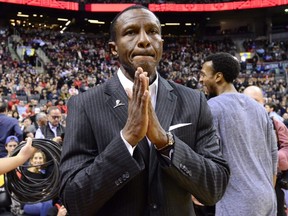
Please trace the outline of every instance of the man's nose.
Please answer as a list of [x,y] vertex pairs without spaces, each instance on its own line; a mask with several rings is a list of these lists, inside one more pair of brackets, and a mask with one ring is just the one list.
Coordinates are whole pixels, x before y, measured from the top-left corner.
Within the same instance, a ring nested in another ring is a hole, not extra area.
[[142,48],[146,48],[146,47],[150,46],[151,42],[150,43],[150,39],[147,33],[145,33],[147,32],[143,30],[141,31],[140,32],[139,37],[138,46]]
[[203,80],[201,76],[199,78],[199,83],[202,84],[203,84]]

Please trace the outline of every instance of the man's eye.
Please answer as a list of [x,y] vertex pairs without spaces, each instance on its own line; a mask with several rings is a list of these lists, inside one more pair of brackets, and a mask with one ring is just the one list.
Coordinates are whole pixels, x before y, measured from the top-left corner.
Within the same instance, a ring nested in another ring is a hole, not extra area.
[[130,30],[126,32],[125,35],[134,35],[136,33],[134,31]]
[[160,32],[157,30],[153,29],[149,32],[152,34],[158,34]]

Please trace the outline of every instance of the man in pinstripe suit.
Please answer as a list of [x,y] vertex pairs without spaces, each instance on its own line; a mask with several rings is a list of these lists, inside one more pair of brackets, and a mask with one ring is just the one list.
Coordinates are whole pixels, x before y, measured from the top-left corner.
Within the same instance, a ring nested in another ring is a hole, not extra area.
[[111,35],[110,50],[113,55],[118,56],[121,65],[116,75],[105,83],[82,94],[70,98],[68,105],[68,112],[66,134],[64,142],[60,168],[61,176],[61,184],[60,193],[64,203],[70,215],[125,216],[157,216],[186,216],[195,215],[191,195],[192,193],[202,204],[213,205],[222,197],[229,179],[229,168],[220,151],[219,144],[212,121],[212,117],[204,95],[198,91],[165,80],[158,75],[156,69],[162,55],[163,44],[160,21],[153,13],[143,6],[133,6],[118,14],[112,22],[110,31]]

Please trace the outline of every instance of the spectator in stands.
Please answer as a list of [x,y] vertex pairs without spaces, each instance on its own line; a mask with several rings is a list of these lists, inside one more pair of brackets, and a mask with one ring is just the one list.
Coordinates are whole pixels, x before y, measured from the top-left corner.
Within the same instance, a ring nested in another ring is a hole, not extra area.
[[19,142],[21,142],[23,138],[23,134],[19,125],[18,120],[12,117],[10,117],[6,115],[7,109],[7,103],[3,102],[0,101],[0,158],[4,157],[8,154],[7,153],[5,149],[5,142],[7,137],[13,135],[14,135],[18,138]]
[[35,125],[33,124],[31,118],[29,117],[27,117],[22,120],[22,124],[21,129],[23,133],[30,132],[32,132],[34,134],[36,131]]
[[34,108],[33,104],[29,103],[25,106],[26,108],[26,109],[24,113],[22,113],[22,117],[24,118],[31,117],[35,115]]
[[265,108],[269,115],[269,117],[274,118],[282,122],[283,122],[284,119],[276,112],[276,107],[275,103],[266,103],[265,106]]
[[35,126],[37,130],[39,128],[46,125],[48,120],[47,118],[47,114],[45,112],[41,112],[37,114],[36,117],[36,122]]
[[60,99],[56,101],[54,105],[58,107],[61,112],[62,113],[67,114],[67,107],[64,100],[62,99]]
[[[36,179],[42,179],[46,178],[46,171],[45,166],[43,166],[47,161],[46,162],[46,157],[45,153],[41,150],[37,150],[30,159],[29,162],[29,168],[23,170],[24,175],[22,177],[24,182],[26,177]],[[49,201],[35,203],[31,204],[24,204],[23,209],[25,214],[32,215],[47,215],[47,213],[48,209],[52,207],[52,200],[47,200]],[[42,192],[45,193],[45,191]]]
[[45,88],[44,87],[41,91],[40,96],[40,100],[47,100],[45,101],[49,100],[49,93],[47,89]]
[[20,116],[18,111],[17,110],[13,110],[15,111],[12,111],[12,117],[18,120],[19,120]]
[[238,59],[227,53],[217,53],[208,56],[204,61],[200,74],[200,80],[207,92],[209,97],[208,103],[211,109],[214,124],[221,139],[221,144],[224,158],[227,160],[231,170],[231,176],[227,188],[223,197],[216,205],[216,216],[221,215],[231,215],[236,216],[251,215],[255,216],[272,215],[276,215],[277,210],[276,199],[273,185],[276,178],[277,170],[277,144],[276,137],[273,131],[273,126],[270,119],[262,106],[254,100],[245,95],[238,93],[233,84],[240,71],[240,65]]
[[14,111],[18,111],[19,115],[19,119],[22,120],[23,120],[23,116],[24,116],[23,114],[25,113],[27,108],[25,103],[22,99],[21,101],[20,99],[19,104],[16,105],[16,110]]
[[11,136],[7,137],[6,141],[5,148],[7,152],[7,155],[8,157],[11,156],[12,153],[17,146],[18,146],[19,142],[17,137],[15,136]]
[[0,86],[0,95],[5,96],[9,95],[7,94],[10,93],[9,88],[8,90],[7,85],[4,79],[1,79]]
[[8,102],[8,110],[12,110],[12,106],[14,105],[18,105],[20,101],[21,100],[17,99],[17,95],[15,94],[13,94],[12,93],[11,98]]
[[68,84],[64,84],[61,88],[59,92],[59,94],[60,98],[64,100],[68,100],[69,99],[71,95],[69,93],[69,89]]
[[63,139],[62,139],[64,135],[65,131],[65,127],[60,124],[60,123],[62,116],[61,110],[56,106],[53,106],[48,109],[48,115],[47,113],[48,120],[47,124],[39,127],[36,132],[35,137],[36,138],[41,138],[50,139],[56,142],[61,143],[62,143]]
[[79,93],[79,92],[78,88],[75,87],[73,83],[71,87],[69,90],[69,95],[71,96],[80,94]]
[[27,131],[29,132],[24,132],[23,135],[23,141],[21,142],[27,141],[28,137],[32,138],[32,140],[35,136],[34,133]]
[[[109,44],[111,53],[119,58],[121,65],[116,75],[101,85],[69,99],[68,106],[67,129],[62,150],[60,170],[62,182],[60,191],[62,200],[70,215],[113,215],[122,216],[154,213],[158,215],[172,216],[179,215],[195,215],[191,198],[191,193],[204,203],[212,205],[220,199],[225,190],[229,177],[229,169],[226,163],[222,158],[217,137],[212,122],[212,117],[204,95],[200,92],[172,82],[167,81],[159,76],[156,69],[162,56],[163,46],[160,22],[153,12],[142,6],[136,5],[126,9],[118,14],[112,22],[111,27],[111,40]],[[173,125],[182,128],[175,129],[171,132]]]

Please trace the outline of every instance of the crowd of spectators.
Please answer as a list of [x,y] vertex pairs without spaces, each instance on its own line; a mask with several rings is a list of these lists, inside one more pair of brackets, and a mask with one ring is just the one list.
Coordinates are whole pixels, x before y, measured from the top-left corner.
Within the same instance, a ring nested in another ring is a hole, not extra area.
[[[109,53],[107,43],[109,39],[108,34],[96,35],[67,32],[62,34],[48,30],[42,30],[17,29],[21,36],[21,40],[13,43],[15,51],[18,46],[30,44],[37,49],[42,49],[50,61],[44,65],[44,72],[39,72],[35,66],[24,60],[13,59],[10,54],[8,48],[8,38],[10,35],[8,30],[2,30],[0,38],[0,98],[9,102],[10,115],[18,118],[20,123],[26,118],[35,115],[35,108],[45,111],[50,106],[55,105],[61,107],[64,122],[67,111],[66,104],[69,98],[73,95],[82,93],[93,87],[101,84],[114,75],[118,68],[118,62]],[[164,78],[169,79],[192,88],[202,90],[198,82],[200,68],[204,58],[211,53],[223,51],[231,53],[237,57],[239,56],[234,43],[231,39],[227,38],[212,41],[206,40],[196,40],[191,37],[164,36],[164,48],[163,57],[159,65],[158,71]],[[246,87],[250,85],[256,85],[263,89],[268,101],[276,103],[280,115],[288,116],[287,87],[285,76],[281,79],[276,79],[275,74],[263,71],[252,71],[248,74],[244,68],[243,72],[235,82],[236,89],[241,92]],[[287,59],[287,41],[284,42],[264,43],[260,43],[265,52],[278,49],[278,53],[281,53],[282,58],[273,58],[274,61],[282,61]],[[243,46],[246,50],[255,53],[260,47],[259,43],[252,40],[246,40]],[[256,63],[261,63],[262,59],[258,59]]]
[[250,40],[245,40],[243,43],[243,48],[244,46],[246,52],[255,52],[260,59],[261,60],[265,62],[282,61],[284,61],[288,59],[288,41],[274,41],[270,42],[266,39],[262,39],[256,40],[248,39]]

